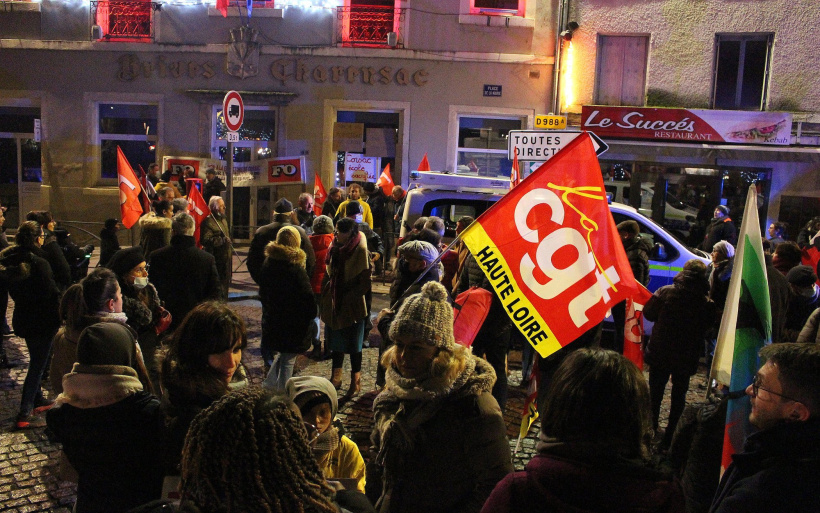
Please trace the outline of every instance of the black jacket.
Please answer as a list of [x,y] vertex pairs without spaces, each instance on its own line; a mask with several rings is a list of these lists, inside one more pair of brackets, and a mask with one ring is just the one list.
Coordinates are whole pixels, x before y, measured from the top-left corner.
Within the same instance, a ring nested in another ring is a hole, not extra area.
[[43,253],[41,256],[47,260],[52,270],[53,274],[54,280],[60,290],[63,291],[72,284],[71,269],[62,249],[53,236],[49,236],[41,249]]
[[811,418],[807,421],[783,424],[751,435],[746,441],[743,452],[732,456],[733,462],[724,474],[709,513],[820,512],[820,495],[817,490],[817,477],[820,473],[820,419]]
[[203,250],[198,249],[193,236],[174,235],[171,240],[171,245],[153,252],[151,256],[150,279],[172,317],[170,329],[174,329],[197,304],[209,300],[219,300],[221,288],[214,257]]
[[109,230],[105,228],[100,232],[100,253],[99,266],[105,266],[116,251],[121,249],[115,230]]
[[624,242],[624,248],[631,268],[636,281],[645,286],[649,283],[649,256],[653,249],[649,240],[636,236],[635,238]]
[[712,219],[709,224],[705,238],[701,245],[701,249],[707,252],[712,252],[714,246],[717,242],[725,240],[733,246],[737,244],[737,230],[731,219],[727,215],[718,219]]
[[202,193],[204,201],[208,202],[212,196],[218,196],[221,192],[226,190],[226,187],[220,178],[216,177],[212,180],[207,182],[203,185],[203,189]]
[[31,250],[18,246],[12,246],[0,252],[0,279],[4,284],[15,303],[12,322],[16,334],[22,338],[53,335],[60,326],[59,309],[60,292],[54,280],[51,267],[39,247]]
[[293,226],[299,231],[301,240],[300,247],[305,253],[306,257],[306,271],[309,277],[312,275],[314,267],[316,264],[314,252],[308,236],[302,228],[287,221],[275,221],[267,225],[260,227],[255,233],[248,251],[247,262],[246,260],[248,270],[253,280],[260,285],[260,274],[265,258],[265,249],[269,243],[275,241],[279,230],[282,226],[289,225]]

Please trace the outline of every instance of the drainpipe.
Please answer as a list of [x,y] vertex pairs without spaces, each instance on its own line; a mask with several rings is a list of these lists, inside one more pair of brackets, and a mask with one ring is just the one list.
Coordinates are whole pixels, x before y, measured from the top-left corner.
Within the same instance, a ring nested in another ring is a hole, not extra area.
[[558,0],[558,11],[556,19],[557,21],[555,35],[554,66],[553,71],[553,89],[551,110],[553,114],[557,115],[561,113],[560,106],[560,74],[562,67],[562,60],[563,38],[562,33],[565,29],[567,23],[569,6],[569,0]]

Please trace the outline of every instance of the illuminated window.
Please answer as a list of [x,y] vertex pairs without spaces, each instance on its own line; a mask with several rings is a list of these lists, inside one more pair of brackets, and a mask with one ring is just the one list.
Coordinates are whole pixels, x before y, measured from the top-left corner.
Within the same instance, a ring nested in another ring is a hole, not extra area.
[[153,17],[157,4],[147,0],[92,0],[91,5],[96,24],[101,28],[102,36],[100,40],[107,40],[141,42],[150,42],[153,37]]
[[524,16],[524,8],[525,0],[471,0],[470,14],[509,16]]
[[[276,147],[276,131],[277,127],[276,118],[277,114],[276,110],[265,106],[246,106],[242,126],[239,130],[239,142],[234,143],[234,162],[246,162],[273,157],[273,152]],[[227,160],[227,143],[225,139],[228,131],[225,124],[221,106],[215,106],[214,111],[214,120],[212,146],[212,157],[222,160]]]
[[520,130],[527,127],[525,120],[519,117],[496,117],[472,115],[459,115],[458,120],[458,136],[456,166],[456,173],[489,177],[505,177],[509,179],[512,165],[512,161],[508,159],[508,135],[511,130]]
[[645,86],[649,41],[649,37],[641,35],[633,36],[614,35],[610,36],[598,35],[598,42],[597,63],[596,70],[594,103],[598,105],[631,106],[645,106]]
[[345,0],[345,6],[338,8],[337,13],[342,42],[344,46],[368,46],[383,47],[388,46],[388,33],[395,33],[397,38],[394,46],[403,46],[400,28],[404,10],[395,8],[394,0]]
[[97,143],[100,149],[101,163],[101,178],[117,178],[117,145],[121,148],[132,167],[137,171],[141,165],[144,170],[148,169],[148,164],[155,162],[156,157],[158,106],[147,104],[99,103],[97,111]]

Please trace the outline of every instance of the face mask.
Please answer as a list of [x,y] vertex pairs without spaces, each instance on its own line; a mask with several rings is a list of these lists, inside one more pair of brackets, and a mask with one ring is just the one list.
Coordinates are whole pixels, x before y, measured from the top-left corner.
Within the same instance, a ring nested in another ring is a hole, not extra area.
[[133,286],[137,289],[142,289],[146,287],[148,285],[149,281],[147,277],[136,277]]

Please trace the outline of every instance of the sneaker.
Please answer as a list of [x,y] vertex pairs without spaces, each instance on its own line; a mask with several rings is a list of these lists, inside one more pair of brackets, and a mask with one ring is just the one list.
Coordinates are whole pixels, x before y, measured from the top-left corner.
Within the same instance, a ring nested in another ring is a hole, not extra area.
[[20,430],[39,428],[45,427],[46,423],[45,419],[31,415],[18,415],[15,422],[15,429]]
[[55,402],[44,398],[35,400],[35,406],[32,412],[35,416],[45,412],[49,410],[55,406]]

